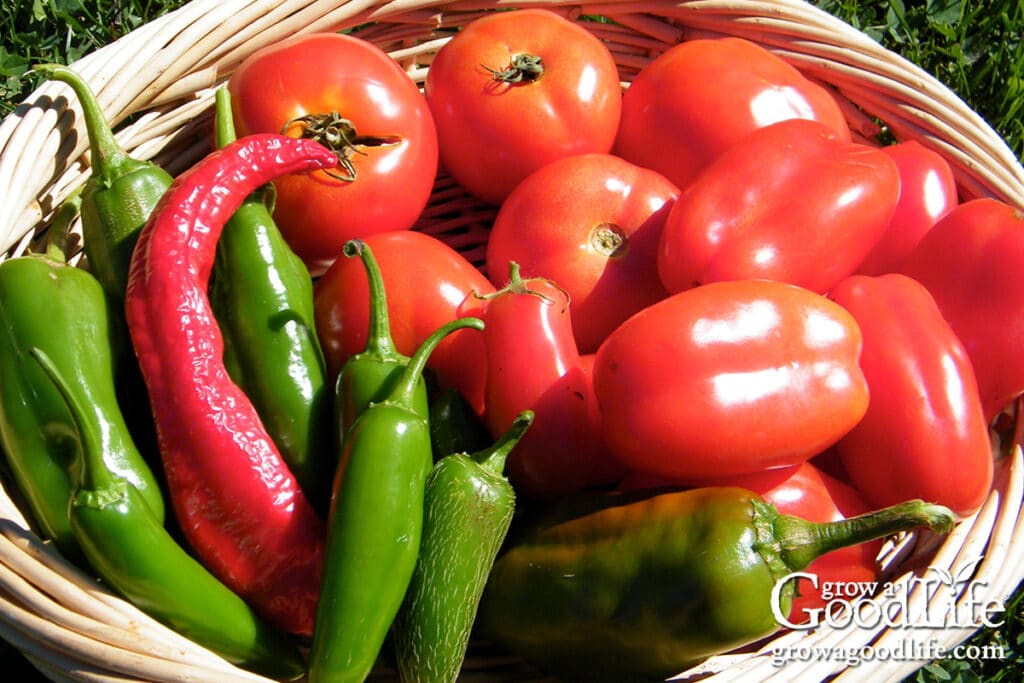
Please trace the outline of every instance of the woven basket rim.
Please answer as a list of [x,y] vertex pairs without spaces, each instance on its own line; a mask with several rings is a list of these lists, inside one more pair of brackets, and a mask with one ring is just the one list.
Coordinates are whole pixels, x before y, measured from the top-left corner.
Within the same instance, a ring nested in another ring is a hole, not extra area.
[[[994,196],[1024,210],[1024,169],[1009,147],[985,121],[938,80],[836,18],[801,0],[615,0],[592,3],[480,0],[444,3],[427,0],[195,0],[73,63],[72,67],[92,84],[106,116],[117,124],[132,116],[131,123],[117,127],[117,141],[136,157],[156,160],[177,173],[208,150],[210,113],[215,90],[249,52],[289,35],[361,26],[360,35],[381,45],[420,83],[426,75],[430,55],[448,39],[446,30],[484,12],[513,7],[550,7],[577,21],[594,14],[611,17],[613,25],[587,24],[613,47],[627,87],[629,76],[671,43],[702,36],[737,35],[766,46],[816,80],[837,89],[853,131],[869,137],[877,128],[873,116],[886,122],[898,138],[915,138],[950,159],[965,197]],[[186,675],[201,681],[268,681],[238,669],[158,623],[97,585],[36,538],[9,493],[0,487],[0,636],[17,646],[53,680],[175,680]],[[37,245],[55,206],[84,183],[89,171],[81,112],[68,85],[46,82],[0,124],[0,187],[7,188],[0,209],[0,254],[15,256]],[[992,599],[1004,600],[1024,578],[1024,460],[1018,447],[1002,464],[997,483],[985,505],[945,539],[912,533],[889,545],[883,558],[895,581],[910,582],[921,560],[949,568],[983,554],[974,576],[988,587]],[[923,661],[869,661],[847,669],[833,661],[810,661],[779,667],[772,663],[773,648],[819,645],[850,648],[891,647],[910,639],[936,636],[893,629],[785,631],[756,648],[712,658],[679,679],[721,681],[756,676],[764,680],[893,680],[912,673]],[[443,177],[434,191],[438,201],[425,212],[427,229],[443,234],[456,229],[467,244],[479,239],[478,225],[493,216],[493,210],[468,204]],[[951,648],[970,634],[969,628],[943,631],[940,641]],[[911,592],[910,609],[927,609],[929,596]],[[483,680],[501,680],[483,664]]]

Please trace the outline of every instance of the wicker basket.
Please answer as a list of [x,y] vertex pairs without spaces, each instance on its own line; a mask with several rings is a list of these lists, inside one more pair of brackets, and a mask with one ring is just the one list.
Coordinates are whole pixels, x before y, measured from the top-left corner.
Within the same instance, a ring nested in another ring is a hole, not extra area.
[[[73,67],[91,82],[109,119],[116,123],[134,115],[117,139],[136,157],[154,159],[176,174],[209,151],[213,92],[248,53],[293,33],[360,27],[357,34],[385,48],[419,82],[424,78],[432,56],[455,28],[484,12],[514,5],[494,0],[468,0],[446,4],[429,0],[198,0],[83,58]],[[769,48],[813,78],[837,89],[853,131],[868,138],[877,131],[875,120],[883,120],[898,138],[913,138],[938,151],[953,163],[964,197],[995,196],[1024,209],[1024,169],[1005,144],[979,116],[933,78],[836,19],[797,0],[635,0],[578,5],[526,1],[522,4],[545,4],[582,23],[606,41],[616,58],[624,84],[651,58],[681,40],[710,35],[739,35]],[[11,497],[0,487],[0,636],[14,644],[52,680],[117,681],[267,681],[242,671],[151,620],[72,567],[33,534]],[[0,242],[0,254],[16,255],[39,246],[54,208],[88,176],[84,131],[76,99],[63,84],[47,83],[0,124]],[[887,576],[907,588],[908,623],[940,597],[908,585],[922,567],[953,570],[981,556],[970,582],[993,601],[1003,601],[1024,577],[1024,532],[1020,532],[1024,470],[1019,447],[1001,461],[996,486],[984,507],[945,538],[913,533],[889,544],[881,557]],[[880,657],[851,666],[838,657],[772,664],[772,649],[784,647],[798,656],[817,646],[839,646],[851,651],[868,646],[920,653],[933,646],[953,647],[971,634],[971,628],[905,629],[881,627],[784,632],[745,651],[714,658],[679,678],[683,680],[757,680],[816,681],[897,680],[923,665],[921,658]],[[479,263],[493,209],[476,203],[442,175],[418,229],[438,235]],[[519,661],[474,645],[467,663],[465,680],[538,680],[537,676]],[[613,23],[584,22],[582,15],[611,17]]]

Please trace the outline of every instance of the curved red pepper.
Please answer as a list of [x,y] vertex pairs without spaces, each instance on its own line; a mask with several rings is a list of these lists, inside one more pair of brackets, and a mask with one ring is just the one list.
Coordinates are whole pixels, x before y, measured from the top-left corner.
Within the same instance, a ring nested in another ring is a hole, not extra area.
[[223,341],[206,293],[217,241],[224,224],[244,198],[259,187],[286,173],[330,167],[338,163],[334,155],[316,143],[274,135],[253,135],[215,151],[174,181],[141,233],[132,258],[126,302],[126,314],[135,350],[150,394],[171,499],[185,537],[205,566],[278,627],[301,635],[311,633],[319,587],[324,528],[271,441],[250,401],[226,374],[222,359]]

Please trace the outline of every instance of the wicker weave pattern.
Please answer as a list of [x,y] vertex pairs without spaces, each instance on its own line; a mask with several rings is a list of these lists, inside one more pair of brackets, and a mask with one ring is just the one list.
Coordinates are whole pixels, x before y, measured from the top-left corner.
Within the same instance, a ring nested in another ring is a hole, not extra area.
[[[606,41],[616,58],[624,86],[651,59],[678,41],[716,35],[741,36],[766,46],[820,82],[836,87],[854,133],[867,137],[877,132],[875,118],[883,120],[899,138],[913,138],[941,152],[953,164],[965,198],[992,195],[1024,208],[1024,169],[1006,145],[976,113],[930,76],[833,17],[797,0],[621,0],[582,5],[539,0],[441,3],[428,0],[197,0],[73,64],[92,85],[108,118],[116,123],[134,114],[132,124],[120,128],[116,138],[134,156],[154,159],[176,174],[210,150],[211,110],[215,90],[248,53],[294,33],[360,27],[358,34],[387,50],[418,83],[424,79],[432,56],[456,27],[483,13],[502,7],[544,5],[579,21]],[[37,540],[10,497],[0,488],[0,635],[20,648],[54,680],[119,681],[266,681],[237,669],[158,624],[102,589]],[[84,128],[76,99],[64,84],[47,83],[0,124],[0,254],[17,255],[38,245],[54,207],[86,180],[88,173]],[[889,546],[883,560],[893,580],[907,582],[922,565],[951,568],[984,554],[974,577],[995,601],[1004,599],[1024,576],[1024,532],[1020,531],[1024,468],[1019,449],[1004,465],[988,503],[944,540],[914,533]],[[773,646],[893,647],[909,639],[933,639],[950,648],[970,634],[964,630],[864,629],[783,633],[758,650],[714,658],[682,679],[729,680],[820,681],[896,680],[922,665],[920,661],[870,661],[848,669],[836,658],[774,666],[769,655]],[[443,175],[417,228],[438,235],[479,263],[488,223],[495,210],[468,197]],[[465,680],[537,680],[517,662],[482,651],[471,655]],[[926,610],[929,597],[919,590],[910,591],[909,610]],[[615,20],[609,24],[584,20],[595,13]]]

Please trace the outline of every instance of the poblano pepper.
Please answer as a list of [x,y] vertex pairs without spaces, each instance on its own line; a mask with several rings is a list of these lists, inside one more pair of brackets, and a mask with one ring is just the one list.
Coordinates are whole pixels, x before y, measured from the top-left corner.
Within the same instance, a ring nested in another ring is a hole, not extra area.
[[118,144],[94,92],[82,78],[70,68],[55,64],[44,64],[33,67],[47,77],[65,82],[73,89],[82,107],[90,145],[91,175],[82,192],[82,222],[83,246],[89,268],[115,302],[124,302],[131,256],[139,233],[173,179],[169,173],[152,162],[131,157]]
[[[266,194],[273,191],[269,184],[246,199],[227,222],[217,244],[216,258],[211,279],[210,300],[224,340],[224,363],[229,374],[251,400],[267,430],[303,491],[321,514],[326,515],[335,463],[330,430],[332,393],[327,384],[325,363],[313,320],[313,284],[307,268],[286,243],[272,217]],[[236,139],[228,90],[223,87],[216,92],[216,136],[218,148]]]
[[34,347],[30,352],[71,412],[77,437],[77,478],[68,511],[74,536],[99,577],[144,612],[237,665],[270,676],[286,679],[300,678],[305,665],[293,641],[260,620],[244,601],[220,582],[179,545],[155,517],[135,487],[122,476],[109,470],[104,460],[104,443],[79,395],[79,388],[70,382],[46,353]]
[[321,588],[310,655],[309,683],[361,682],[367,677],[378,657],[411,580],[420,547],[423,520],[425,481],[433,465],[428,422],[415,403],[428,355],[447,334],[466,327],[481,329],[484,323],[476,318],[459,318],[442,327],[424,341],[401,372],[390,393],[361,412],[345,436],[332,499],[325,550]]
[[418,561],[404,601],[392,627],[398,672],[401,680],[410,683],[455,683],[462,668],[479,602],[491,568],[512,521],[515,509],[515,492],[504,474],[504,465],[508,455],[534,421],[533,411],[523,411],[501,438],[491,446],[473,454],[457,453],[443,457],[436,462],[426,481],[423,529]]
[[[925,525],[943,534],[951,529],[956,519],[950,509],[914,500],[843,521],[817,524],[783,514],[748,490],[731,487],[709,487],[669,493],[568,498],[555,504],[553,512],[518,527],[493,568],[478,614],[478,633],[567,681],[661,681],[709,657],[759,640],[781,628],[770,605],[776,583],[826,552]],[[787,580],[780,594],[781,614],[788,614],[794,582]]]
[[66,376],[73,379],[75,392],[87,411],[87,418],[100,436],[106,465],[135,486],[157,519],[164,519],[164,500],[157,479],[135,444],[117,402],[115,376],[118,354],[126,351],[116,330],[120,321],[98,281],[91,273],[67,264],[56,246],[46,253],[13,257],[0,263],[0,442],[15,480],[42,535],[53,541],[73,559],[79,556],[68,521],[68,506],[75,474],[74,454],[77,438],[71,413],[28,352],[34,347],[43,349]]

